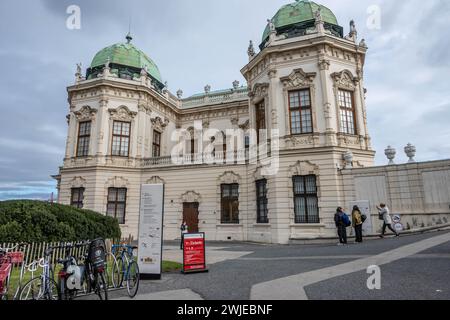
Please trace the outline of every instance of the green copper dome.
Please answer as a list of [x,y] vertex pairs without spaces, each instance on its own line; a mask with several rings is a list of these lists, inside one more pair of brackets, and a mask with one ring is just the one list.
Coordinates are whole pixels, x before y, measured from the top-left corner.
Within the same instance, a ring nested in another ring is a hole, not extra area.
[[128,43],[118,43],[103,49],[96,54],[91,64],[91,69],[104,66],[109,60],[114,69],[114,65],[119,65],[125,67],[129,67],[140,70],[141,69],[146,68],[147,72],[156,80],[162,83],[162,78],[159,70],[157,66],[147,55],[130,43],[132,38],[128,36]]
[[[302,0],[295,0],[297,2],[283,6],[276,14],[273,18],[272,21],[277,31],[280,29],[285,29],[286,27],[293,26],[312,21],[315,21],[315,14],[320,7],[322,17],[324,22],[331,25],[338,26],[338,22],[336,17],[331,10],[324,6],[318,4],[312,1]],[[270,32],[269,24],[267,26],[263,35],[262,41],[265,42],[269,36]]]

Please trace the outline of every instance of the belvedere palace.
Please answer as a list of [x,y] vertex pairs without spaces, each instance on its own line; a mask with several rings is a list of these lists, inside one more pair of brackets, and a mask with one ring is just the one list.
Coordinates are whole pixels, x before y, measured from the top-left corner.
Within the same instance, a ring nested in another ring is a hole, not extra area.
[[334,237],[336,233],[333,217],[338,205],[350,210],[351,203],[367,200],[372,214],[370,234],[380,231],[375,206],[381,202],[387,203],[394,214],[401,215],[404,229],[449,223],[450,217],[450,161],[414,162],[415,148],[409,144],[405,150],[412,161],[406,164],[394,164],[395,149],[389,147],[385,153],[391,161],[390,165],[374,167],[375,154],[368,131],[364,81],[364,65],[368,48],[364,40],[359,37],[354,22],[346,32],[331,10],[311,1],[299,0],[284,6],[268,21],[261,40],[248,46],[248,63],[240,70],[247,82],[245,86],[236,81],[227,89],[214,91],[207,84],[202,93],[185,98],[182,91],[170,92],[158,67],[146,54],[137,48],[131,36],[127,36],[126,41],[104,48],[96,54],[87,70],[78,67],[74,84],[67,88],[69,105],[67,145],[64,162],[57,177],[59,202],[99,212],[118,219],[124,236],[133,235],[136,239],[138,232],[141,186],[147,184],[164,184],[164,239],[169,240],[180,239],[180,225],[186,220],[190,232],[205,232],[207,240],[228,241],[247,241],[284,244],[296,241]]

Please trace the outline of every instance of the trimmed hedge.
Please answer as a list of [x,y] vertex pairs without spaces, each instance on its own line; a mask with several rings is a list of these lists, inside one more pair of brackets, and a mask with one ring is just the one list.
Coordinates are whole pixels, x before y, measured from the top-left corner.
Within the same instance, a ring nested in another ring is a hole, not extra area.
[[98,238],[111,239],[117,239],[121,237],[121,233],[118,221],[114,219],[89,210],[83,210],[68,206],[37,201],[23,200],[18,201],[8,201],[0,202],[0,243],[5,242],[50,242],[86,240]]

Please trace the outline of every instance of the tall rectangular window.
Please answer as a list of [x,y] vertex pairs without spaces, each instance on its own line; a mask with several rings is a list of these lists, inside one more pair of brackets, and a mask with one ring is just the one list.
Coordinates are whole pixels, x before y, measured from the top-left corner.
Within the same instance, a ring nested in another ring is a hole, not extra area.
[[87,121],[85,122],[80,122],[79,127],[78,135],[77,148],[77,157],[85,157],[89,155],[90,138],[91,134],[91,121]]
[[81,209],[83,208],[84,194],[85,189],[83,188],[72,188],[71,191],[71,206]]
[[154,131],[153,134],[153,157],[160,157],[161,155],[161,133],[157,131]]
[[307,176],[297,176],[293,177],[294,197],[295,223],[299,224],[318,223],[320,222],[318,205],[317,186],[316,175],[309,175]]
[[309,89],[302,89],[304,90],[290,91],[289,94],[289,108],[290,112],[291,132],[292,135],[313,133],[312,115],[311,98]]
[[107,214],[109,216],[115,218],[119,221],[119,224],[125,224],[126,201],[127,195],[127,188],[109,188],[108,191]]
[[356,135],[355,110],[353,100],[353,92],[343,90],[339,90],[339,100],[340,116],[341,132],[345,134]]
[[268,209],[267,188],[267,180],[263,179],[263,180],[256,181],[256,189],[257,211],[257,223],[269,223],[268,214]]
[[239,184],[221,184],[221,223],[226,224],[239,224]]
[[265,130],[267,128],[266,125],[266,115],[265,106],[265,102],[263,99],[263,101],[257,104],[256,107],[256,127],[257,141],[258,145],[260,143],[261,135],[261,130]]
[[127,122],[114,121],[113,126],[112,149],[112,156],[129,157],[130,133],[131,123]]

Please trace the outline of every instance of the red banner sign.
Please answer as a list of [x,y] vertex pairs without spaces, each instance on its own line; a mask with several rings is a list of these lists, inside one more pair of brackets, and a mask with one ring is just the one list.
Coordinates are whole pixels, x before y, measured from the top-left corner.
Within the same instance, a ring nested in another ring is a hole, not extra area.
[[185,273],[198,272],[203,272],[207,271],[206,265],[205,246],[205,233],[197,233],[195,234],[184,234],[183,241],[183,245],[184,249],[183,254],[183,270]]

